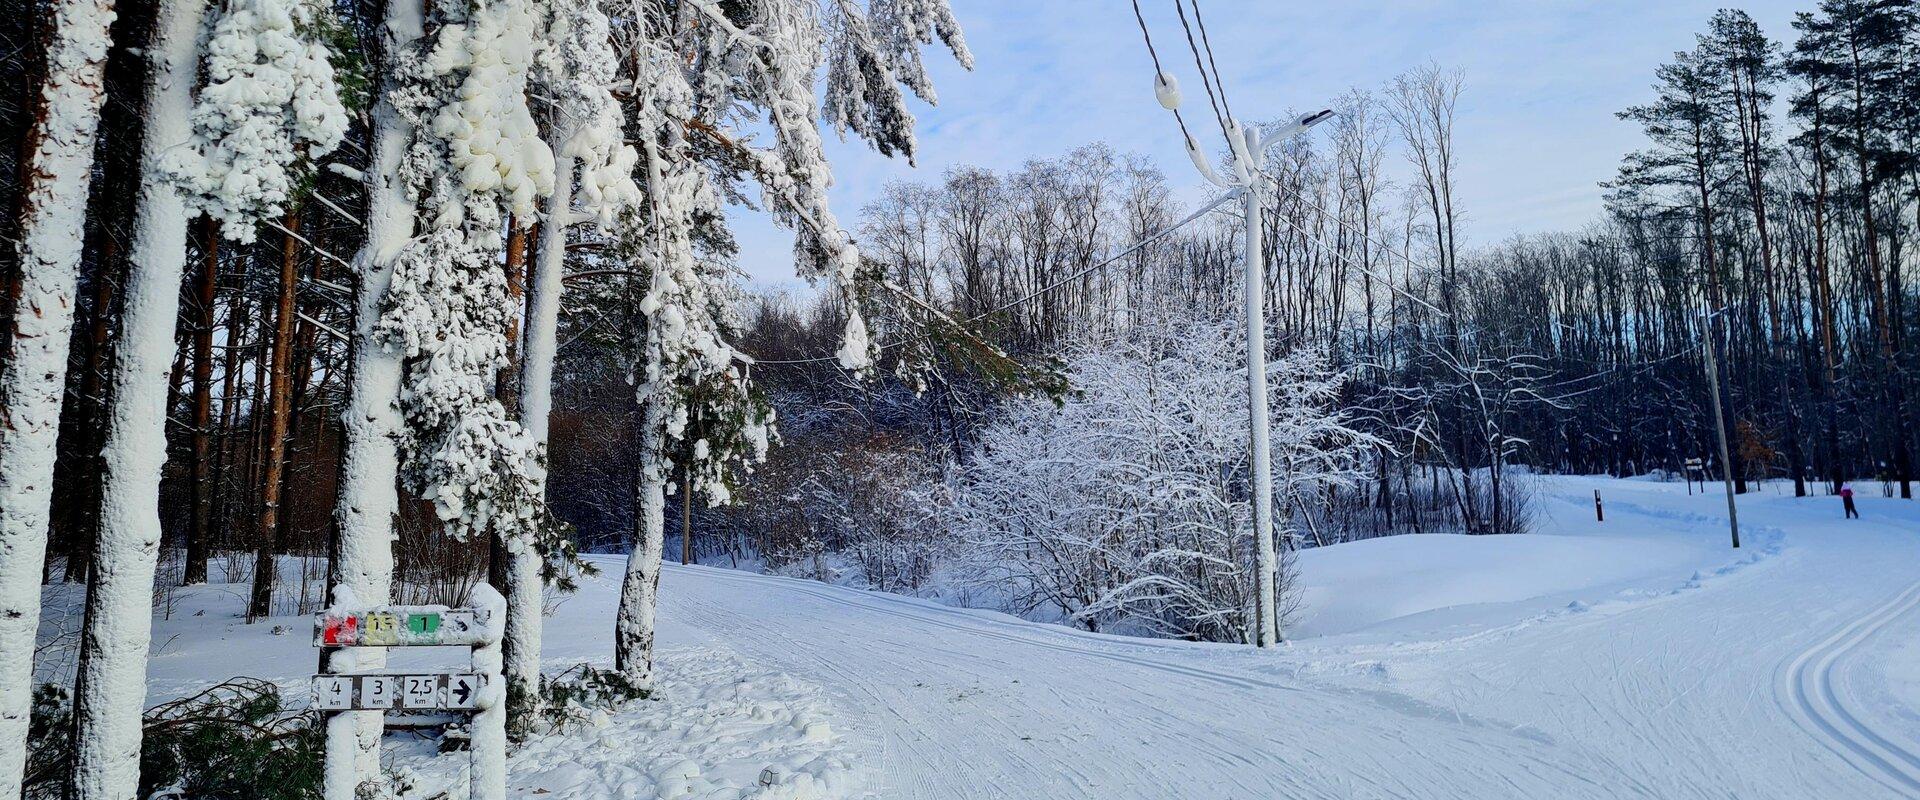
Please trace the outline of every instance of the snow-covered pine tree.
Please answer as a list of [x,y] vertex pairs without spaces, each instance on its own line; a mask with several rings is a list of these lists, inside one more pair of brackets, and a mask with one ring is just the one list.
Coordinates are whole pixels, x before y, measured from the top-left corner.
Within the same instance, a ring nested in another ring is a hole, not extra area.
[[[643,219],[623,232],[624,244],[649,277],[647,293],[638,306],[647,321],[636,350],[635,379],[641,411],[641,473],[636,489],[636,542],[628,561],[616,629],[616,667],[632,686],[645,689],[651,686],[654,620],[659,572],[663,554],[664,511],[675,446],[692,430],[703,429],[704,437],[690,446],[696,461],[688,465],[692,487],[717,505],[727,501],[731,467],[763,460],[769,439],[772,411],[750,388],[744,360],[725,340],[731,329],[725,274],[711,261],[695,255],[694,219],[717,220],[721,209],[707,171],[684,152],[686,139],[670,136],[668,142],[644,141],[647,190]],[[642,109],[640,124],[648,124],[651,109]],[[706,424],[698,427],[689,425],[697,417]]]
[[[635,149],[624,142],[624,114],[612,92],[619,68],[607,15],[596,0],[553,0],[547,46],[536,75],[542,96],[549,100],[547,139],[555,157],[555,184],[547,203],[529,290],[520,377],[521,423],[528,435],[534,456],[533,475],[543,485],[558,324],[568,232],[576,221],[591,220],[608,231],[625,210],[640,203],[640,192],[632,174],[638,157]],[[543,566],[534,547],[511,553],[506,573],[508,613],[504,658],[510,703],[521,704],[539,695]],[[572,207],[577,181],[580,209]]]
[[163,7],[158,38],[149,52],[153,62],[143,145],[143,175],[130,289],[113,381],[101,523],[85,617],[75,701],[76,791],[79,797],[123,797],[135,791],[141,730],[122,721],[138,717],[144,700],[151,597],[159,540],[158,488],[164,457],[164,409],[185,256],[188,208],[217,218],[231,238],[249,242],[261,216],[278,213],[290,194],[301,154],[320,156],[339,144],[346,125],[326,47],[312,36],[326,9],[310,0],[245,0],[226,7],[207,42],[206,83],[190,111],[202,1],[174,0]]
[[509,555],[531,546],[571,561],[571,546],[546,511],[539,453],[532,440],[495,397],[495,375],[507,364],[509,331],[517,325],[520,307],[508,290],[503,260],[508,220],[532,221],[539,199],[554,190],[554,158],[539,135],[527,102],[527,86],[545,24],[545,9],[525,0],[448,0],[433,7],[428,45],[402,58],[398,71],[405,82],[394,103],[414,124],[414,140],[401,169],[426,231],[405,244],[396,258],[375,335],[405,358],[400,390],[402,480],[433,505],[439,518],[457,538],[500,536]]
[[46,77],[33,106],[34,120],[26,145],[22,211],[17,248],[21,273],[13,310],[13,336],[0,353],[0,798],[19,794],[30,712],[32,665],[40,607],[40,580],[48,534],[52,481],[87,206],[114,6],[113,0],[62,0],[52,4],[51,34],[46,51]]
[[161,4],[153,40],[146,49],[150,65],[143,120],[140,187],[120,340],[113,368],[106,438],[100,521],[92,584],[88,593],[75,702],[75,791],[81,797],[112,797],[132,795],[137,783],[141,728],[115,722],[139,716],[145,697],[145,669],[151,630],[150,606],[161,529],[158,499],[165,447],[167,380],[172,361],[188,230],[188,207],[174,183],[165,176],[164,162],[195,138],[190,116],[198,71],[200,35],[207,5],[204,0],[169,0]]
[[[635,66],[630,102],[644,169],[646,206],[625,233],[626,249],[643,264],[649,286],[639,308],[647,319],[634,372],[642,419],[642,472],[637,491],[636,542],[627,567],[616,629],[616,665],[625,678],[641,688],[651,683],[655,604],[662,552],[665,494],[675,452],[691,453],[691,486],[713,504],[726,503],[731,471],[762,457],[772,413],[752,392],[746,362],[728,345],[723,272],[696,256],[699,229],[720,225],[718,184],[743,169],[759,183],[763,204],[796,233],[796,263],[802,277],[829,280],[849,313],[837,361],[846,369],[865,372],[878,351],[862,313],[861,256],[826,202],[831,175],[822,144],[820,107],[837,130],[857,135],[883,153],[914,157],[913,119],[898,85],[934,99],[917,50],[937,37],[968,68],[972,62],[946,0],[873,0],[864,6],[852,1],[778,0],[724,4],[703,0],[653,0],[640,4],[626,59]],[[758,147],[739,130],[760,124],[772,130],[771,146]],[[827,64],[824,94],[817,82]]]
[[207,42],[206,85],[200,91],[191,114],[193,133],[191,146],[170,150],[161,165],[164,176],[178,186],[191,210],[217,221],[224,237],[243,243],[254,242],[261,221],[279,216],[288,206],[305,166],[331,152],[343,139],[347,124],[327,46],[319,36],[328,8],[317,0],[231,0],[217,18]]
[[[331,596],[345,595],[367,606],[387,605],[391,598],[394,525],[399,506],[397,437],[402,424],[397,404],[403,366],[400,354],[386,345],[380,334],[380,315],[394,271],[394,259],[415,233],[417,207],[401,169],[415,132],[413,120],[395,106],[403,84],[398,68],[424,34],[424,0],[387,0],[381,25],[380,74],[385,76],[371,112],[373,147],[365,178],[368,196],[367,239],[353,260],[358,279],[347,407],[341,418],[344,435],[340,481],[334,516],[338,527],[338,547],[330,568]],[[356,757],[328,759],[324,781],[327,800],[353,800],[359,786],[380,776],[379,747],[384,726],[381,711],[336,714],[327,721],[328,751],[338,753],[353,751]],[[330,671],[376,670],[385,665],[385,652],[377,647],[333,650],[325,667]]]

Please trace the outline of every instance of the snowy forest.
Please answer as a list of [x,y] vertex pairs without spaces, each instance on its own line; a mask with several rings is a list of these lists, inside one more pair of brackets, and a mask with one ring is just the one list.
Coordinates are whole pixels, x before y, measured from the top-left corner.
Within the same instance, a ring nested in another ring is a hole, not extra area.
[[[0,510],[0,797],[121,798],[230,780],[196,764],[179,724],[143,712],[152,616],[186,586],[242,586],[247,624],[352,605],[458,604],[492,586],[505,608],[504,696],[517,742],[540,729],[522,722],[584,697],[642,697],[656,688],[655,617],[663,562],[710,564],[917,596],[1101,633],[1261,645],[1266,604],[1286,637],[1300,552],[1403,533],[1527,534],[1537,527],[1539,475],[1680,475],[1691,458],[1744,493],[1769,483],[1827,496],[1858,480],[1911,499],[1920,424],[1920,283],[1903,265],[1920,254],[1920,7],[1902,0],[1823,0],[1771,32],[1737,9],[1701,20],[1694,45],[1645,70],[1653,100],[1613,111],[1645,132],[1604,185],[1605,215],[1578,229],[1476,241],[1460,197],[1456,116],[1474,76],[1435,62],[1329,100],[1332,120],[1264,154],[1258,208],[1270,420],[1248,416],[1241,206],[1183,200],[1190,177],[1098,141],[1009,168],[959,167],[897,183],[859,209],[835,203],[824,136],[914,161],[916,106],[937,101],[926,58],[977,68],[948,0],[153,0],[20,0],[0,25]],[[610,564],[620,601],[603,626],[612,666],[563,681],[542,676],[542,619],[558,599]],[[745,280],[729,213],[766,214],[791,233],[800,291],[766,291]],[[1271,437],[1276,583],[1265,583],[1247,441],[1256,423]],[[266,738],[379,753],[378,713]],[[1182,106],[1205,161],[1232,162],[1194,85]],[[42,607],[43,586],[83,601]],[[349,783],[381,782],[363,757]],[[1715,450],[1718,401],[1731,460]]]

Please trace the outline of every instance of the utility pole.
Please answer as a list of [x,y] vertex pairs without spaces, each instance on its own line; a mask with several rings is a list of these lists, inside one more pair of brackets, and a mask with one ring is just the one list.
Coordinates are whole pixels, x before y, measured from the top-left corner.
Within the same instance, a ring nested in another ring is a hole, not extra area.
[[[1264,277],[1261,199],[1267,180],[1259,165],[1265,151],[1304,132],[1335,115],[1330,109],[1300,117],[1267,137],[1231,118],[1226,122],[1232,176],[1223,178],[1212,167],[1197,143],[1189,136],[1184,144],[1197,171],[1211,184],[1239,195],[1243,205],[1248,378],[1250,423],[1251,501],[1256,549],[1256,590],[1254,644],[1262,648],[1277,645],[1281,634],[1278,612],[1278,550],[1273,529],[1269,402],[1267,390],[1264,330]],[[1176,111],[1180,98],[1170,75],[1157,75],[1156,94],[1164,108]]]
[[1702,340],[1705,370],[1709,385],[1710,395],[1729,517],[1732,545],[1736,549],[1740,547],[1740,543],[1730,451],[1723,414],[1712,320],[1717,311],[1709,312],[1703,304],[1701,313],[1702,323]]
[[[1270,444],[1270,413],[1266,374],[1264,328],[1264,271],[1261,193],[1265,179],[1255,163],[1240,171],[1246,182],[1242,192],[1244,220],[1246,333],[1248,362],[1252,506],[1257,552],[1257,646],[1270,647],[1278,642],[1280,632],[1276,604],[1278,555],[1273,531]],[[1234,130],[1243,133],[1248,154],[1260,153],[1257,129]]]

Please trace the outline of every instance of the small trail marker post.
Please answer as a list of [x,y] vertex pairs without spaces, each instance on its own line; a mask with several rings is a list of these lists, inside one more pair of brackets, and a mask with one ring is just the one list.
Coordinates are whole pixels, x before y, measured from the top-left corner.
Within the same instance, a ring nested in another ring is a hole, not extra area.
[[1594,499],[1596,514],[1596,522],[1604,522],[1604,515],[1600,491],[1597,489],[1594,490]]
[[352,764],[357,752],[351,712],[370,711],[450,712],[471,715],[469,797],[473,800],[505,800],[505,686],[501,648],[506,614],[505,600],[490,586],[481,582],[470,592],[468,609],[434,605],[357,608],[350,591],[336,590],[333,605],[315,617],[314,646],[325,648],[432,646],[464,646],[470,648],[468,672],[364,672],[356,669],[353,657],[327,659],[335,667],[312,677],[312,708],[328,714],[323,793],[325,800],[355,800],[360,776]]
[[1705,468],[1703,460],[1699,458],[1690,458],[1685,461],[1683,468],[1683,476],[1686,482],[1689,496],[1693,496],[1693,483],[1696,478],[1701,482],[1701,492],[1705,492]]

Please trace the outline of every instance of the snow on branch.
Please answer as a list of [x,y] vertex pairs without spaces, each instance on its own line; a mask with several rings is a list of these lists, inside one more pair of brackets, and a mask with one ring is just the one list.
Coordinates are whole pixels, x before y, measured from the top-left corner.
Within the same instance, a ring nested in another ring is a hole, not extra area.
[[348,124],[321,30],[331,22],[323,5],[311,0],[234,0],[216,21],[206,46],[206,85],[201,89],[191,115],[193,137],[188,146],[173,151],[160,166],[162,174],[180,188],[190,209],[219,221],[225,237],[242,242],[254,241],[258,221],[280,215],[292,197],[301,171],[340,145]]
[[[973,580],[1012,599],[1018,612],[1050,610],[1087,627],[1221,641],[1250,641],[1257,588],[1252,540],[1242,342],[1231,323],[1150,319],[1116,341],[1084,350],[1070,359],[1066,370],[1077,391],[1056,404],[1040,400],[1014,404],[1008,417],[982,430],[980,449],[958,471],[948,521],[969,546]],[[1367,478],[1361,465],[1381,442],[1359,430],[1336,402],[1347,375],[1329,369],[1316,351],[1301,349],[1276,359],[1271,403],[1276,519],[1288,543],[1334,487],[1356,485]],[[1288,599],[1284,569],[1278,601]]]

